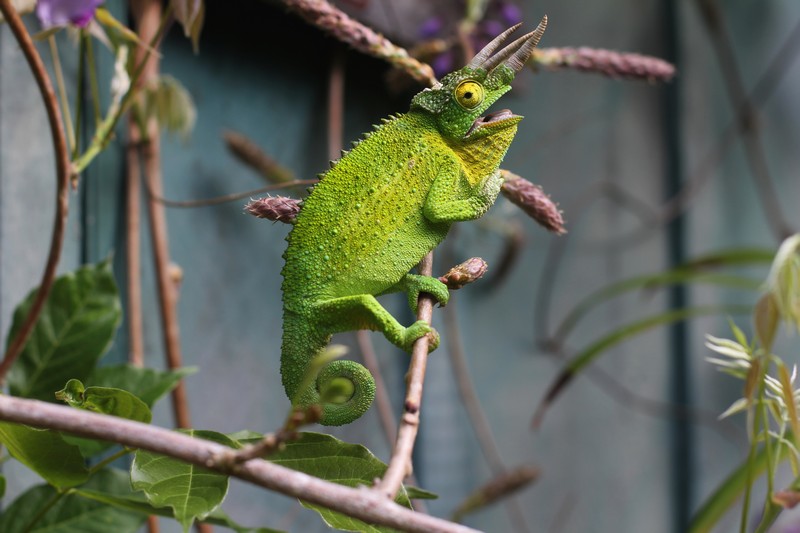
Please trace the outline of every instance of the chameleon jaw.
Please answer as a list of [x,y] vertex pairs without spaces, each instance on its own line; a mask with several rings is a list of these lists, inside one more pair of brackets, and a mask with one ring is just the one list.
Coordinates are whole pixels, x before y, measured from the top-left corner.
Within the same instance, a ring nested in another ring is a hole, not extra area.
[[512,126],[518,123],[523,117],[514,114],[508,109],[503,109],[483,116],[477,117],[465,134],[465,139],[468,138],[478,131],[485,129],[497,130]]

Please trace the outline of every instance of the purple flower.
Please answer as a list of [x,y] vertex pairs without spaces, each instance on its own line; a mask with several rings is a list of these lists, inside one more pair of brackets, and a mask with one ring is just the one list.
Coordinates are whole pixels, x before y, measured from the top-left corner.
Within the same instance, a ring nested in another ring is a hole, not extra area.
[[62,26],[70,24],[80,27],[85,27],[93,17],[96,9],[105,0],[39,0],[36,7],[36,14],[44,28],[48,28],[56,26]]

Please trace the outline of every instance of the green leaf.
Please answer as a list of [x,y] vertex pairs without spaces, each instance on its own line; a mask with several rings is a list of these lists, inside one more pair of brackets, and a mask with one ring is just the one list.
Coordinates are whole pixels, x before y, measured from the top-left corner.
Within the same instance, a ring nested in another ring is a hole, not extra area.
[[0,498],[3,498],[5,495],[7,484],[7,482],[5,476],[1,475],[0,476]]
[[[115,416],[144,423],[150,423],[152,416],[150,409],[144,402],[129,392],[117,388],[99,387],[86,387],[78,380],[73,379],[68,381],[64,389],[56,393],[57,399],[64,401],[73,407]],[[114,445],[112,442],[65,435],[64,439],[68,442],[77,445],[84,457],[90,457],[97,454]]]
[[734,306],[711,306],[676,309],[650,316],[623,326],[600,338],[569,360],[567,364],[556,377],[548,389],[534,416],[534,428],[540,424],[546,410],[567,386],[577,374],[610,348],[634,336],[653,328],[699,316],[728,313],[729,314],[750,313],[750,306]]
[[[791,451],[787,446],[782,446],[776,442],[772,442],[770,454],[762,447],[751,462],[746,460],[728,476],[706,500],[693,517],[687,533],[704,533],[711,532],[728,510],[738,503],[747,485],[765,472],[770,460],[779,462],[785,459]],[[792,436],[787,434],[788,439]]]
[[[270,456],[269,460],[277,464],[329,481],[351,487],[362,485],[371,486],[375,478],[382,477],[388,467],[363,446],[344,442],[329,435],[308,432],[304,432],[298,440],[287,442],[283,450]],[[374,526],[320,506],[300,501],[303,505],[318,512],[330,527],[347,531],[387,532],[393,530],[385,527]],[[411,509],[410,501],[404,487],[398,495],[396,502]]]
[[[86,266],[56,279],[51,293],[25,347],[9,373],[8,379],[11,395],[53,401],[55,392],[70,378],[85,379],[110,345],[121,317],[120,303],[109,260],[96,265]],[[8,340],[14,337],[28,313],[36,293],[34,289],[16,310]]]
[[183,378],[196,372],[197,368],[187,367],[172,371],[160,371],[152,369],[136,367],[129,365],[116,365],[114,366],[105,366],[96,368],[86,380],[87,385],[107,387],[122,389],[131,392],[150,407],[160,398],[172,390]]
[[753,316],[756,334],[764,349],[767,353],[771,353],[771,348],[777,331],[780,320],[777,306],[774,297],[772,293],[766,293],[760,298],[755,307],[753,312]]
[[[0,530],[4,533],[136,533],[146,519],[145,515],[118,509],[102,503],[81,497],[76,493],[60,494],[50,485],[39,485],[30,489],[17,498],[0,517]],[[102,493],[114,492],[124,490],[129,484],[129,479],[123,471],[122,476],[102,471],[96,474],[86,486]]]
[[[75,493],[83,497],[100,502],[122,509],[148,515],[155,515],[170,518],[175,518],[172,510],[165,507],[154,507],[142,495],[134,493],[126,494],[112,494],[90,490],[81,489],[75,489]],[[239,533],[283,533],[278,530],[266,528],[253,528],[240,525],[228,516],[223,510],[218,508],[208,515],[202,522],[227,527]]]
[[413,500],[434,500],[439,498],[438,494],[414,486],[410,486],[406,485],[406,490],[408,497]]
[[[131,466],[131,483],[134,490],[142,490],[150,503],[157,507],[172,507],[176,518],[187,531],[195,519],[203,520],[221,504],[228,490],[229,481],[228,476],[162,455],[138,449]],[[238,447],[237,443],[222,434],[210,431],[186,430],[187,435],[212,441],[232,447]]]
[[88,474],[84,459],[77,447],[65,441],[61,434],[56,431],[37,429],[19,424],[0,422],[0,442],[6,446],[13,457],[30,468],[51,484],[63,488],[73,487],[86,481]]

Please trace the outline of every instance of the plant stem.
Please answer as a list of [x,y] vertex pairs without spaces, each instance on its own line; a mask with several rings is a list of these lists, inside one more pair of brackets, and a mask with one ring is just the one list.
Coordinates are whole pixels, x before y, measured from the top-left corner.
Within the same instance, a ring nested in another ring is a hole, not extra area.
[[227,459],[235,450],[214,442],[195,438],[162,428],[113,416],[32,400],[0,395],[0,420],[71,433],[83,437],[112,441],[127,447],[151,451],[237,477],[251,483],[331,509],[368,522],[412,532],[477,533],[473,529],[409,510],[368,489],[352,488],[326,481],[256,458],[226,469]]
[[54,90],[46,70],[30,36],[10,0],[0,0],[0,9],[28,62],[42,96],[43,102],[48,116],[55,156],[57,185],[55,213],[51,242],[46,266],[36,295],[28,313],[14,338],[9,343],[0,366],[0,384],[4,379],[9,369],[19,355],[28,339],[47,299],[52,288],[63,244],[68,211],[69,191],[69,158],[62,120]]
[[[94,53],[93,43],[91,37],[88,33],[81,31],[81,38],[86,44],[86,48],[90,86],[91,95],[92,99],[95,128],[99,128],[102,121],[102,113],[101,108],[99,86],[97,76],[97,64]],[[78,158],[76,155],[73,159]]]
[[129,107],[136,92],[137,83],[152,52],[158,45],[169,23],[172,19],[172,3],[170,2],[163,14],[157,31],[145,49],[144,56],[132,74],[130,87],[115,110],[101,122],[90,144],[84,152],[73,161],[73,174],[80,174],[107,145],[118,122],[122,115]]
[[[396,443],[386,471],[382,480],[374,488],[386,497],[393,499],[401,486],[404,478],[412,472],[411,456],[419,427],[422,395],[430,341],[429,336],[425,335],[416,340],[413,346],[410,365],[406,376],[407,388],[403,415],[398,429]],[[434,299],[429,295],[421,293],[418,302],[417,319],[431,324]],[[431,276],[433,259],[432,252],[426,255],[420,263],[419,270],[420,275]]]
[[63,72],[58,51],[56,40],[54,35],[48,36],[48,42],[52,60],[55,77],[65,124],[68,144],[70,148],[74,150],[77,146],[70,110],[69,102],[66,90],[66,85],[64,79]]

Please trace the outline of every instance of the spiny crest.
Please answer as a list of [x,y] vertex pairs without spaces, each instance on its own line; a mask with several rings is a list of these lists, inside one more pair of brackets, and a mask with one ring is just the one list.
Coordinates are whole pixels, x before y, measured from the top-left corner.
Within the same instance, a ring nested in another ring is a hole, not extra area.
[[[390,123],[400,118],[403,114],[393,114],[386,118],[381,118],[381,123],[372,125],[372,130],[366,132],[358,139],[351,142],[351,150],[342,150],[339,159],[329,161],[329,168],[328,172],[336,167],[337,164],[355,148],[368,139],[385,125]],[[321,180],[327,172],[318,176]]]

